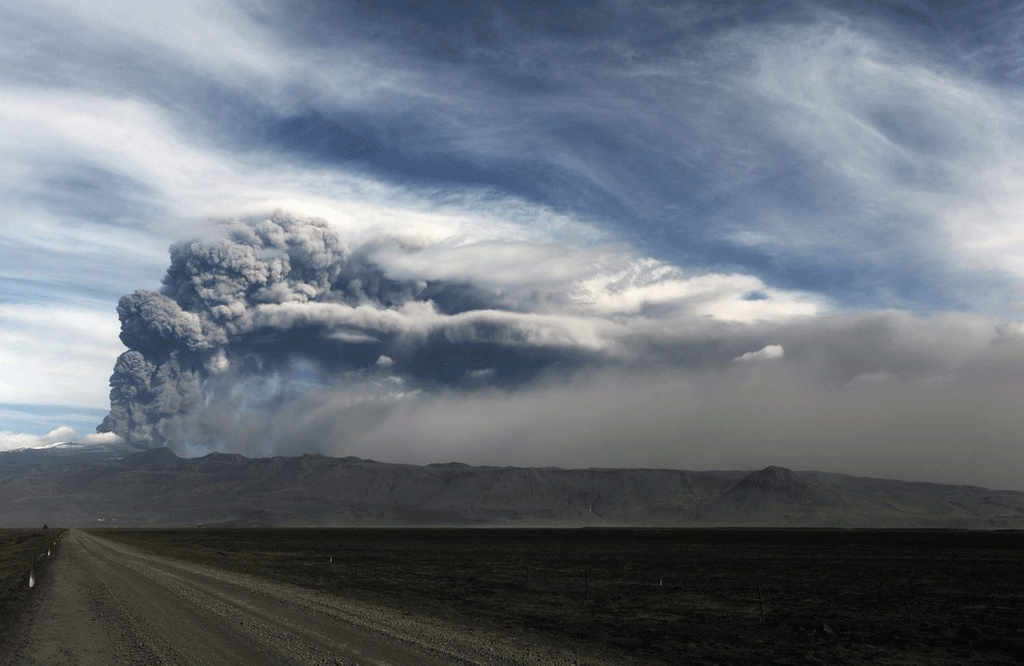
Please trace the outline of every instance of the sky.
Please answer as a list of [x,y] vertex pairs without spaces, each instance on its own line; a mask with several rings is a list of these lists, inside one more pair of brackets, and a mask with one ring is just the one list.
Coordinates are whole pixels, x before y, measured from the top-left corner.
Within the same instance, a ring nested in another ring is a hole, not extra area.
[[416,463],[458,460],[472,464],[757,469],[767,465],[1024,490],[1024,262],[1024,52],[1024,4],[1007,2],[304,2],[4,0],[0,13],[0,450],[72,440],[170,446],[184,456],[219,450],[255,455],[320,453]]

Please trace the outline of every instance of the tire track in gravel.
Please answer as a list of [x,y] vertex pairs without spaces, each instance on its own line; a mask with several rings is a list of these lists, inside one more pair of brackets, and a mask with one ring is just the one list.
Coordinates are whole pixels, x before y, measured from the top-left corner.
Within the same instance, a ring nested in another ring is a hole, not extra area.
[[544,665],[601,664],[529,640],[465,629],[451,623],[359,602],[264,579],[154,555],[72,529],[65,537],[49,583],[15,636],[4,665],[97,666],[111,664],[187,664],[406,665],[439,666],[451,664]]

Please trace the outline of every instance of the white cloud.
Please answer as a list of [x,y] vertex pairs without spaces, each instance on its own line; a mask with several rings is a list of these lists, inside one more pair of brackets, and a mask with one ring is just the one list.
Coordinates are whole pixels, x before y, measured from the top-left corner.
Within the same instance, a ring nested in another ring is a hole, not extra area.
[[85,444],[118,444],[122,442],[121,438],[112,433],[91,433],[79,436],[74,429],[67,426],[60,426],[43,435],[38,435],[0,431],[0,451],[6,451],[25,448],[33,449],[46,448],[72,441]]
[[[625,268],[617,267],[600,271],[573,286],[576,304],[592,312],[614,317],[627,314],[642,316],[647,309],[672,308],[678,315],[704,317],[717,320],[747,323],[777,321],[819,314],[827,309],[824,299],[811,294],[770,288],[757,278],[749,275],[711,273],[687,276],[678,268],[650,259],[634,259],[628,262],[621,258],[617,263]],[[749,298],[756,293],[758,298]]]
[[0,304],[0,402],[30,404],[62,404],[102,408],[108,405],[107,382],[117,355],[124,349],[118,339],[119,324],[114,313],[79,308],[16,305]]
[[123,440],[114,433],[106,432],[104,433],[88,433],[74,438],[76,442],[88,444],[120,444]]
[[741,362],[762,361],[783,358],[785,354],[782,345],[773,344],[775,345],[768,345],[757,351],[744,353],[734,360]]
[[979,81],[936,61],[909,42],[869,24],[854,25],[847,21],[826,19],[799,27],[741,29],[734,37],[739,48],[754,55],[752,74],[746,81],[749,102],[770,122],[766,134],[782,140],[800,157],[816,165],[815,179],[831,194],[816,211],[790,209],[784,200],[761,200],[764,210],[756,224],[734,223],[728,237],[735,242],[775,250],[784,254],[843,252],[844,257],[873,264],[887,271],[901,270],[900,258],[912,253],[917,261],[934,261],[948,269],[969,272],[1000,271],[1018,281],[1024,276],[1019,259],[1024,243],[1020,214],[1024,184],[1024,130],[1018,121],[1024,109],[1024,99],[1013,90]]
[[10,450],[24,448],[41,448],[71,440],[76,432],[69,427],[61,426],[44,435],[35,435],[0,431],[0,450]]
[[122,43],[151,52],[155,49],[193,65],[229,76],[255,73],[272,74],[281,70],[284,65],[277,57],[269,34],[252,22],[240,6],[232,2],[203,2],[192,0],[171,0],[159,3],[141,3],[122,0],[103,1],[85,0],[81,1],[43,0],[19,6],[19,14],[52,19],[55,15],[69,30],[79,34],[86,33],[98,44]]

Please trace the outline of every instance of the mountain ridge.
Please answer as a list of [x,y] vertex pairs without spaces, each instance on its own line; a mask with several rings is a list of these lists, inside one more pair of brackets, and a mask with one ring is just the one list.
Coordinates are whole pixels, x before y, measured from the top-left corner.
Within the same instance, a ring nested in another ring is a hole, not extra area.
[[1024,492],[863,477],[814,471],[798,472],[775,465],[760,470],[698,471],[664,469],[480,467],[454,462],[417,465],[315,455],[253,459],[237,454],[214,453],[198,458],[181,458],[167,448],[131,452],[110,450],[78,455],[38,454],[0,455],[0,525],[58,524],[355,526],[748,527],[903,527],[1005,529],[1024,529]]

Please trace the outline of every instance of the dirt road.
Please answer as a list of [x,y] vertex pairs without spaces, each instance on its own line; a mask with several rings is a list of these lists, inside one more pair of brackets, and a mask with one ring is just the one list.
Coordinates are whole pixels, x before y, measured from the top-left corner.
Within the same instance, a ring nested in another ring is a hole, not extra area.
[[447,664],[555,664],[596,663],[515,637],[466,630],[447,623],[240,574],[156,556],[72,529],[64,537],[52,573],[29,613],[6,647],[0,648],[0,665],[96,666],[118,664],[243,664],[250,666],[265,664],[410,664],[428,666]]

